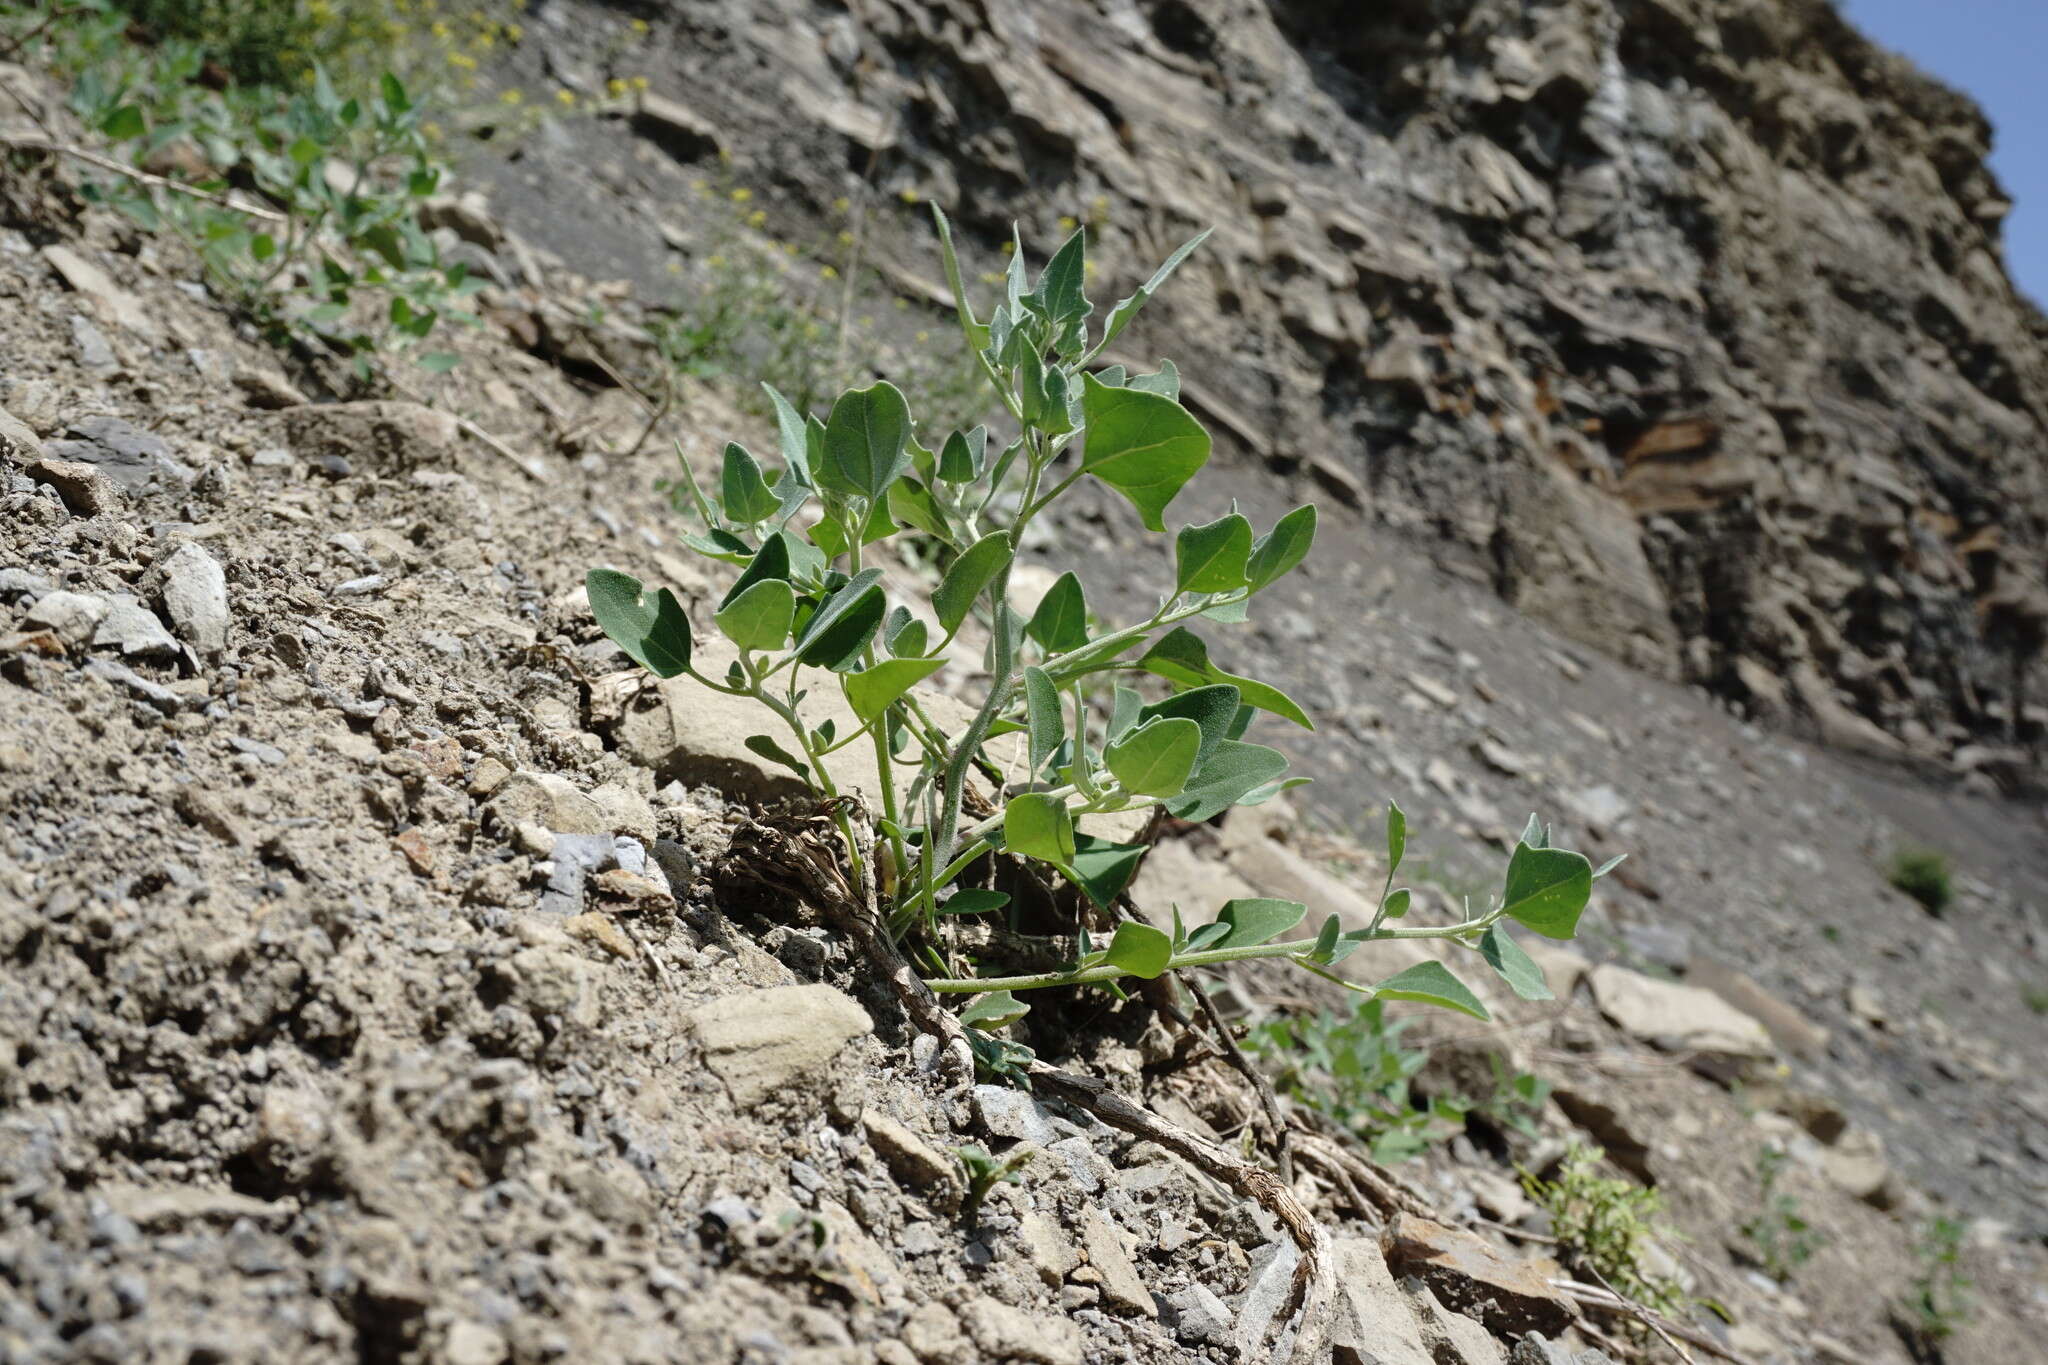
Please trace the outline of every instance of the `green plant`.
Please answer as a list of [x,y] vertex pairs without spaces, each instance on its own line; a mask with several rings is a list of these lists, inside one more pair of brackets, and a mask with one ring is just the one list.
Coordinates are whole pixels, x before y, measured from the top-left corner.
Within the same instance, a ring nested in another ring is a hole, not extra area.
[[1952,1336],[1970,1321],[1974,1311],[1973,1282],[1962,1273],[1961,1262],[1965,1225],[1960,1221],[1939,1215],[1924,1224],[1914,1250],[1921,1267],[1904,1305],[1910,1330],[1924,1342],[1939,1343]]
[[1602,1149],[1574,1143],[1562,1160],[1556,1179],[1549,1182],[1525,1172],[1524,1185],[1531,1197],[1551,1215],[1554,1232],[1569,1255],[1601,1278],[1618,1293],[1660,1313],[1675,1314],[1684,1306],[1683,1286],[1647,1265],[1649,1239],[1661,1233],[1652,1223],[1662,1208],[1660,1195],[1628,1180],[1601,1177],[1595,1168],[1605,1155]]
[[[1181,403],[1174,365],[1139,375],[1095,360],[1201,240],[1187,243],[1091,334],[1083,229],[1072,233],[1032,282],[1016,242],[1000,299],[984,323],[967,300],[947,220],[934,214],[967,348],[1015,427],[1005,440],[980,427],[924,443],[903,394],[887,381],[841,392],[822,421],[771,389],[782,463],[766,468],[742,444],[728,443],[712,494],[683,466],[688,501],[703,525],[684,545],[743,569],[712,615],[732,653],[705,673],[676,597],[609,568],[590,571],[587,592],[597,623],[631,658],[664,678],[686,674],[713,691],[753,700],[782,733],[747,736],[752,751],[792,770],[822,798],[837,825],[855,894],[874,900],[896,939],[909,940],[934,992],[979,995],[965,1021],[992,1030],[1025,1013],[1013,991],[1156,978],[1176,969],[1279,957],[1369,996],[1425,1001],[1487,1018],[1482,1002],[1443,964],[1430,960],[1370,986],[1343,981],[1330,970],[1363,940],[1436,938],[1479,954],[1519,995],[1550,998],[1540,970],[1504,931],[1506,918],[1555,939],[1572,936],[1597,872],[1582,855],[1553,848],[1533,817],[1511,858],[1499,902],[1451,926],[1400,926],[1410,895],[1392,884],[1406,844],[1406,823],[1397,806],[1387,812],[1388,876],[1370,924],[1347,931],[1332,914],[1313,938],[1279,941],[1308,914],[1300,902],[1236,899],[1193,930],[1175,914],[1171,931],[1126,919],[1103,944],[1081,923],[1077,950],[1062,968],[1009,975],[962,974],[949,956],[948,923],[1004,908],[1006,893],[957,883],[996,853],[1063,878],[1105,913],[1129,883],[1145,850],[1080,828],[1087,816],[1154,809],[1197,822],[1294,786],[1281,752],[1241,738],[1257,711],[1312,729],[1300,707],[1276,687],[1226,670],[1192,627],[1245,621],[1252,598],[1300,564],[1316,533],[1313,506],[1291,511],[1261,536],[1239,512],[1173,531],[1171,583],[1148,616],[1125,626],[1098,625],[1078,574],[1066,572],[1027,616],[1012,608],[1007,590],[1014,553],[1033,523],[1081,479],[1092,477],[1127,500],[1148,533],[1166,534],[1165,511],[1210,456],[1210,436]],[[944,564],[927,619],[888,599],[873,546],[902,534],[923,542],[927,559]],[[942,668],[978,664],[989,678],[970,719],[947,729],[912,689]],[[872,847],[832,759],[854,744],[870,748],[879,780]],[[802,707],[817,686],[838,688],[855,722],[843,727]],[[994,797],[969,808],[970,781],[980,776]],[[1167,694],[1149,702],[1133,685],[1144,678]]]
[[1893,886],[1920,903],[1931,914],[1941,916],[1952,900],[1951,871],[1948,858],[1938,851],[1908,848],[1896,851],[1887,869],[1887,878]]
[[1788,1156],[1784,1149],[1768,1144],[1759,1150],[1757,1166],[1761,1190],[1761,1208],[1740,1229],[1756,1248],[1758,1262],[1774,1279],[1786,1280],[1826,1243],[1801,1214],[1795,1197],[1776,1188]]
[[1021,1147],[1001,1159],[994,1157],[977,1143],[953,1147],[952,1152],[961,1163],[965,1180],[965,1188],[961,1210],[962,1220],[971,1225],[976,1221],[980,1209],[986,1198],[998,1184],[1021,1184],[1021,1170],[1035,1156],[1035,1148]]
[[2035,986],[2022,988],[2023,1003],[2035,1014],[2048,1014],[2048,986]]
[[[423,131],[423,110],[389,71],[360,93],[343,92],[316,68],[303,89],[239,85],[215,92],[201,82],[207,50],[195,41],[168,39],[148,47],[129,41],[123,13],[107,0],[81,0],[73,17],[50,31],[48,60],[74,77],[70,103],[76,113],[134,166],[147,160],[185,169],[182,181],[92,173],[81,186],[88,199],[117,208],[147,229],[172,233],[191,245],[215,294],[278,342],[298,343],[310,355],[343,357],[363,380],[391,354],[418,347],[445,321],[475,322],[461,304],[483,284],[461,264],[446,265],[420,219],[421,205],[440,189],[444,172]],[[451,368],[457,357],[447,351],[420,351],[417,362],[430,372]]]

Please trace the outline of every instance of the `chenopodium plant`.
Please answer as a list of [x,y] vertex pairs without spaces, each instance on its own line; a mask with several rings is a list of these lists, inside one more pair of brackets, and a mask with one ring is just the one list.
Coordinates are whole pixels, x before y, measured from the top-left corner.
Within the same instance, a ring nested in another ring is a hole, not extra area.
[[[1250,959],[1281,958],[1373,997],[1425,1001],[1487,1018],[1483,1003],[1444,965],[1431,960],[1371,985],[1342,981],[1331,970],[1363,941],[1437,938],[1476,951],[1523,997],[1548,998],[1541,971],[1503,930],[1507,919],[1554,939],[1571,937],[1596,873],[1582,855],[1553,848],[1533,818],[1510,862],[1500,903],[1448,926],[1402,926],[1410,892],[1393,886],[1407,837],[1399,807],[1387,812],[1389,874],[1370,924],[1347,931],[1333,914],[1312,938],[1282,940],[1308,913],[1302,903],[1264,898],[1233,899],[1198,927],[1120,922],[1106,943],[1080,930],[1077,954],[1059,970],[1007,976],[954,975],[942,949],[945,918],[1002,910],[1005,893],[955,884],[973,866],[995,852],[1048,867],[1106,910],[1132,879],[1145,849],[1084,832],[1084,817],[1155,808],[1198,822],[1294,786],[1281,752],[1242,738],[1256,711],[1311,729],[1309,717],[1277,687],[1226,671],[1194,628],[1243,622],[1258,595],[1303,562],[1317,530],[1313,505],[1293,509],[1262,534],[1240,512],[1168,530],[1167,509],[1211,455],[1210,435],[1182,404],[1174,365],[1136,374],[1099,357],[1202,239],[1187,242],[1097,327],[1086,295],[1085,228],[1066,239],[1031,282],[1021,240],[1014,243],[1002,294],[983,322],[967,298],[947,219],[934,211],[943,258],[966,343],[1010,419],[1003,439],[980,427],[925,443],[903,395],[887,381],[841,393],[824,419],[800,412],[772,388],[782,467],[768,468],[739,443],[726,444],[715,491],[708,493],[683,463],[689,498],[705,525],[684,544],[743,569],[712,617],[738,654],[719,677],[694,666],[692,629],[674,595],[607,568],[587,576],[595,619],[628,656],[663,678],[686,674],[713,691],[755,700],[780,731],[747,737],[751,750],[796,772],[835,812],[854,884],[882,904],[891,933],[913,948],[934,992],[980,995],[964,1018],[991,1031],[1023,1014],[1016,990],[1113,983]],[[1099,624],[1077,573],[1064,572],[1027,616],[1010,606],[1009,574],[1026,530],[1078,482],[1091,478],[1122,495],[1148,533],[1171,537],[1173,574],[1150,614],[1126,624]],[[927,537],[946,566],[929,601],[935,627],[887,595],[868,548],[897,534]],[[914,688],[963,653],[974,622],[988,681],[970,720],[941,726]],[[836,755],[869,745],[880,776],[872,858],[833,771]],[[839,688],[857,724],[845,730],[808,719],[801,703],[818,686]],[[970,811],[969,781],[990,774],[996,801]],[[1011,734],[1015,759],[990,743]],[[1147,677],[1154,699],[1129,685]]]

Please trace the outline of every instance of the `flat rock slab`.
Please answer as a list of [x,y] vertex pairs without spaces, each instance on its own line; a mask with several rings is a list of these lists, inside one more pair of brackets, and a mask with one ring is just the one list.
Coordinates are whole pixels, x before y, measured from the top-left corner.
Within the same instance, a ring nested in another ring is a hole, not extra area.
[[708,1067],[726,1083],[737,1104],[746,1110],[791,1086],[821,1077],[846,1043],[872,1031],[872,1020],[856,1001],[829,986],[810,984],[761,989],[730,996],[695,1007],[686,1016],[704,1048]]
[[113,416],[88,416],[70,423],[64,439],[50,441],[44,446],[49,458],[58,462],[90,466],[128,492],[141,492],[153,484],[183,486],[191,482],[196,473],[173,456],[170,445],[162,437]]
[[1387,1265],[1397,1275],[1417,1277],[1444,1305],[1456,1311],[1474,1310],[1494,1333],[1557,1332],[1574,1320],[1574,1309],[1549,1286],[1547,1276],[1537,1263],[1509,1258],[1475,1234],[1403,1213],[1396,1215],[1383,1231],[1380,1245]]
[[1337,1288],[1335,1314],[1330,1340],[1334,1362],[1344,1365],[1434,1365],[1433,1357],[1422,1340],[1420,1327],[1407,1299],[1395,1282],[1380,1247],[1364,1238],[1338,1238],[1333,1241],[1333,1262]]
[[1769,1059],[1774,1052],[1770,1034],[1761,1023],[1708,989],[1657,980],[1610,963],[1595,967],[1589,975],[1594,996],[1602,1013],[1625,1032],[1664,1051],[1703,1054],[1740,1059]]

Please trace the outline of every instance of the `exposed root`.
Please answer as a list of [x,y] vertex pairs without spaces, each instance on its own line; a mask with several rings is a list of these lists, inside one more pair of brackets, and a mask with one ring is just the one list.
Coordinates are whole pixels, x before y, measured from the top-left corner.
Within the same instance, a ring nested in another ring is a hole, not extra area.
[[[769,888],[808,902],[842,930],[875,972],[886,980],[908,1018],[971,1068],[971,1051],[959,1020],[942,1006],[884,932],[875,904],[858,897],[841,867],[838,834],[827,815],[819,815],[773,824],[750,818],[741,822],[716,873],[720,884]],[[1027,1071],[1036,1089],[1085,1110],[1105,1123],[1166,1148],[1274,1215],[1300,1251],[1293,1284],[1297,1308],[1288,1359],[1304,1362],[1321,1360],[1335,1291],[1334,1258],[1328,1234],[1280,1178],[1210,1141],[1170,1123],[1112,1089],[1106,1082],[1033,1061]],[[1288,1338],[1285,1327],[1257,1358],[1272,1361]]]

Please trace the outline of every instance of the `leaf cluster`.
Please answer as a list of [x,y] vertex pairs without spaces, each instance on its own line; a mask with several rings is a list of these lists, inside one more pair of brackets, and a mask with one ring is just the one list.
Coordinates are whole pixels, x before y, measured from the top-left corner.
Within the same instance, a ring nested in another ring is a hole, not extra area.
[[1562,1160],[1555,1179],[1547,1180],[1526,1172],[1522,1180],[1529,1195],[1552,1216],[1553,1231],[1570,1255],[1602,1277],[1616,1292],[1662,1314],[1675,1315],[1683,1308],[1686,1296],[1680,1284],[1648,1267],[1648,1242],[1660,1233],[1654,1221],[1662,1209],[1661,1196],[1626,1179],[1601,1177],[1596,1171],[1605,1154],[1601,1148],[1574,1143]]
[[1825,1245],[1825,1240],[1801,1213],[1797,1199],[1778,1189],[1778,1182],[1789,1156],[1783,1148],[1768,1144],[1759,1151],[1758,1170],[1761,1192],[1760,1209],[1739,1229],[1755,1248],[1759,1265],[1776,1280],[1785,1280]]

